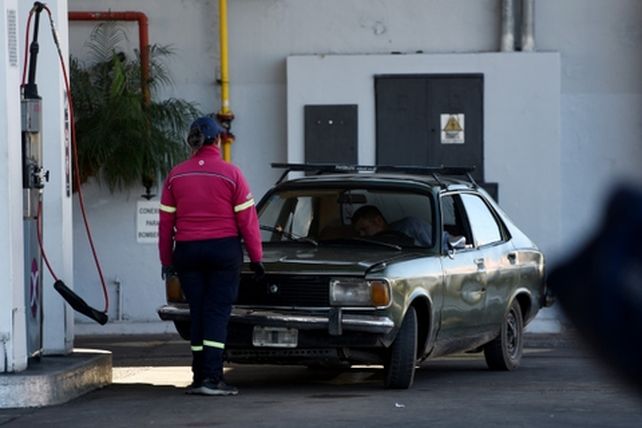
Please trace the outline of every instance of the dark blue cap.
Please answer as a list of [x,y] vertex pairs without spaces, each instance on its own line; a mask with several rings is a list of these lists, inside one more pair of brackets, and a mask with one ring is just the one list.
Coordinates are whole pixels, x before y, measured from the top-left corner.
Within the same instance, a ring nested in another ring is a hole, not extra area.
[[202,134],[204,138],[205,142],[207,142],[214,139],[220,135],[225,133],[226,131],[216,120],[208,116],[204,116],[197,119],[192,123],[190,127],[190,131],[197,129],[199,129]]

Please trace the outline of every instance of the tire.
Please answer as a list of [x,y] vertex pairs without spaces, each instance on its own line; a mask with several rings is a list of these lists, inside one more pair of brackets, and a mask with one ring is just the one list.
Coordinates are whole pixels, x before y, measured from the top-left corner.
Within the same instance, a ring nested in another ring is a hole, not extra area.
[[176,330],[182,339],[186,340],[190,340],[190,322],[188,321],[174,321],[174,325]]
[[521,309],[518,302],[514,300],[511,305],[502,322],[500,333],[498,337],[484,346],[484,353],[486,362],[490,370],[505,371],[510,371],[518,367],[520,363],[523,351],[523,333],[524,327]]
[[414,379],[416,363],[418,322],[415,308],[411,306],[408,310],[405,316],[399,331],[392,345],[388,350],[384,365],[384,387],[390,389],[407,389],[412,386]]

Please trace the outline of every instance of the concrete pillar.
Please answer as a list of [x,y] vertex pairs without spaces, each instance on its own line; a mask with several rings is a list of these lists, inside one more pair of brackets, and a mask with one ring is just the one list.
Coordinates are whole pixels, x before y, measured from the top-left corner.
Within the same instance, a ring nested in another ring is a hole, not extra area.
[[24,284],[24,271],[22,204],[21,132],[20,97],[19,87],[21,75],[20,60],[21,45],[18,21],[25,15],[18,14],[18,0],[0,0],[0,175],[0,217],[0,284],[0,372],[12,372],[24,370],[27,365]]
[[[39,94],[42,98],[43,122],[42,138],[43,144],[43,167],[49,171],[49,180],[44,189],[43,204],[43,242],[46,255],[57,277],[65,282],[67,286],[73,289],[73,245],[71,175],[71,145],[70,136],[65,127],[68,115],[65,85],[59,58],[52,34],[47,12],[43,11],[41,16],[39,32],[39,50],[36,79]],[[53,288],[54,280],[43,263],[43,351],[45,355],[70,353],[73,347],[73,311]],[[68,11],[67,0],[47,0],[46,5],[51,11],[68,74]],[[33,4],[32,1],[20,1],[20,15],[26,17]],[[22,35],[24,36],[26,18],[20,21]]]

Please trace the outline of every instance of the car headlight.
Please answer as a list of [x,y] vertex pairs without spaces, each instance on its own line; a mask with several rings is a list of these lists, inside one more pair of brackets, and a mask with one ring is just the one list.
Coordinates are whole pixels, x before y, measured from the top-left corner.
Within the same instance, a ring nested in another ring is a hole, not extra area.
[[368,280],[357,278],[332,278],[330,281],[330,304],[334,306],[367,306],[384,307],[390,305],[391,297],[390,286],[388,282],[384,280]]

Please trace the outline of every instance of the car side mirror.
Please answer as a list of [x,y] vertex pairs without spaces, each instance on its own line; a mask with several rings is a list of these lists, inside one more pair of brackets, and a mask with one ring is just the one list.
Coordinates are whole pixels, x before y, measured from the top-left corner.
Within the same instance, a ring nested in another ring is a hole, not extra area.
[[456,251],[466,248],[466,236],[451,236],[449,235],[447,240],[448,248],[448,256],[453,258]]

